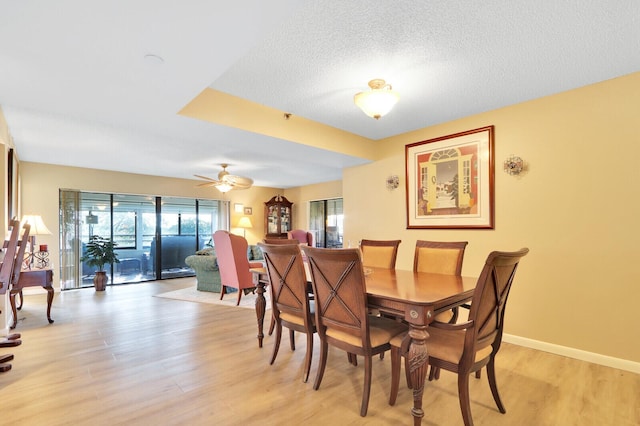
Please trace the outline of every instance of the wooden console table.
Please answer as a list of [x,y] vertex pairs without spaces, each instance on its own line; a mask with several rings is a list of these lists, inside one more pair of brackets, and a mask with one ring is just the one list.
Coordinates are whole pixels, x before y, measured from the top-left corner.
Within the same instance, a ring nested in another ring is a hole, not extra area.
[[[19,279],[17,284],[12,286],[10,292],[10,299],[13,315],[13,325],[9,328],[14,329],[17,324],[17,310],[21,310],[23,303],[23,298],[22,289],[26,287],[40,286],[47,290],[47,319],[50,324],[54,322],[51,318],[50,314],[52,302],[54,297],[53,278],[53,269],[23,269],[20,273]],[[18,293],[20,296],[20,304],[16,309],[15,297]]]

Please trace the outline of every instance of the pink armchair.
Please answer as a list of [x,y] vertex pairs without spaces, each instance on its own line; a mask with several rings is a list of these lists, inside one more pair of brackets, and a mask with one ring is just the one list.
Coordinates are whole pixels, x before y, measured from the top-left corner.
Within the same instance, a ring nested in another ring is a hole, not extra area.
[[301,244],[306,244],[310,247],[314,247],[313,234],[307,231],[298,229],[298,230],[287,231],[288,239],[294,239],[298,240]]
[[253,289],[255,286],[252,279],[250,268],[264,267],[263,262],[250,262],[247,257],[248,244],[245,238],[221,230],[214,233],[213,238],[221,279],[221,301],[226,291],[226,287],[232,287],[238,289],[238,297],[236,305],[238,306],[244,289]]

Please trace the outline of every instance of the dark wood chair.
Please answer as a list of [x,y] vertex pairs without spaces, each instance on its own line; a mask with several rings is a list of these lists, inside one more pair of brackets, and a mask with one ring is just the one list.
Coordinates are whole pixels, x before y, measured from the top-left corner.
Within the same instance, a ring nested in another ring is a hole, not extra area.
[[313,349],[313,335],[316,331],[314,304],[309,298],[307,279],[300,249],[297,244],[291,244],[273,245],[258,243],[263,252],[270,284],[272,307],[272,317],[274,321],[276,333],[273,352],[270,364],[273,364],[277,356],[281,340],[283,326],[289,329],[290,343],[291,350],[295,350],[294,331],[306,333],[306,353],[304,366],[303,381],[307,383],[311,365]]
[[372,360],[373,356],[389,350],[391,338],[407,329],[406,325],[392,319],[371,316],[368,312],[365,278],[360,249],[345,249],[305,248],[310,269],[315,299],[317,331],[321,342],[320,361],[314,385],[315,390],[319,389],[326,366],[329,344],[348,353],[363,356],[365,361],[365,370],[364,387],[360,412],[360,416],[366,416],[370,394],[372,374]]
[[[4,256],[0,265],[0,294],[5,295],[10,286],[12,277],[13,276],[14,266],[17,261],[16,256],[18,248],[18,241],[20,226],[19,220],[10,220],[10,226],[11,230],[9,235],[9,239],[4,242],[3,247],[5,251]],[[15,333],[8,336],[0,341],[0,347],[12,347],[19,346],[22,342],[19,334]],[[0,356],[0,372],[4,372],[8,371],[13,367],[8,362],[14,359],[13,354],[4,354]],[[29,225],[27,226],[26,231],[28,236]]]
[[266,244],[275,245],[297,245],[301,243],[296,239],[276,238],[272,238],[270,239],[264,239],[264,243]]
[[375,240],[363,239],[360,243],[360,248],[362,253],[363,265],[366,267],[375,267],[389,269],[395,269],[398,249],[401,240]]
[[[458,387],[459,401],[465,426],[472,426],[473,422],[470,408],[469,387],[469,377],[471,373],[479,371],[486,366],[489,384],[495,402],[501,414],[506,412],[498,392],[495,374],[495,357],[500,348],[503,331],[504,317],[507,300],[520,259],[530,251],[526,248],[513,252],[501,252],[495,251],[489,254],[478,280],[471,304],[468,321],[456,324],[432,323],[428,330],[430,336],[427,342],[429,359],[429,364],[440,369],[444,369],[458,374]],[[389,404],[394,406],[398,391],[400,371],[400,356],[407,353],[409,340],[406,335],[394,337],[391,342],[392,374],[392,384]]]
[[15,297],[17,293],[19,296],[20,304],[18,310],[22,308],[23,300],[23,291],[19,284],[20,277],[25,257],[26,247],[28,244],[28,240],[31,226],[28,222],[23,225],[24,232],[21,239],[19,240],[16,257],[14,263],[11,281],[10,300],[13,312],[13,322],[12,329],[16,327],[17,321],[17,313],[15,309]]
[[[421,240],[417,240],[415,249],[413,270],[417,272],[422,272],[437,273],[451,275],[461,275],[463,261],[465,249],[468,244],[466,241],[456,242],[441,242]],[[458,307],[454,309],[439,313],[435,319],[437,322],[455,323],[458,316]]]

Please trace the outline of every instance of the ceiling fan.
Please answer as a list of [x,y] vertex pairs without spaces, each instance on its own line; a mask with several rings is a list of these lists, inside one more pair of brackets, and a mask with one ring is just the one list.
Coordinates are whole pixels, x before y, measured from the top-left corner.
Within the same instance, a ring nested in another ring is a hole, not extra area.
[[239,190],[242,189],[247,189],[251,187],[253,183],[252,179],[235,175],[231,175],[226,169],[229,164],[221,164],[223,170],[218,173],[218,179],[215,179],[199,175],[194,175],[194,176],[207,181],[196,186],[200,187],[206,187],[213,186],[217,188],[220,192],[225,193],[233,189]]

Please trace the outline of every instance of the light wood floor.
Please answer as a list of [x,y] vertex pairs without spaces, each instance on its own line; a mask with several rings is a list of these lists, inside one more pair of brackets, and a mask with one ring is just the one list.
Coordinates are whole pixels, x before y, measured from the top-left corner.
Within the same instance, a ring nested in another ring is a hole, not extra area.
[[[264,348],[258,349],[256,338],[255,315],[253,310],[158,298],[152,295],[194,284],[194,278],[109,287],[105,293],[95,293],[92,289],[57,293],[51,314],[56,323],[48,325],[45,315],[45,295],[27,295],[16,331],[22,333],[23,345],[0,351],[14,353],[13,370],[0,375],[0,424],[33,425],[298,425],[410,425],[411,394],[402,381],[398,401],[393,408],[387,404],[390,385],[390,357],[374,361],[372,393],[367,418],[359,417],[363,380],[362,362],[357,368],[347,364],[345,353],[331,350],[323,382],[318,392],[312,389],[318,359],[317,344],[309,384],[301,381],[305,336],[298,336],[296,352],[291,352],[285,339],[274,366],[268,365],[274,338],[266,336]],[[640,375],[629,373],[504,343],[497,359],[497,379],[507,414],[500,414],[495,407],[484,373],[481,380],[471,379],[472,412],[476,425],[640,425]],[[443,371],[440,381],[428,383],[425,392],[423,425],[463,425],[458,403],[455,375]]]

